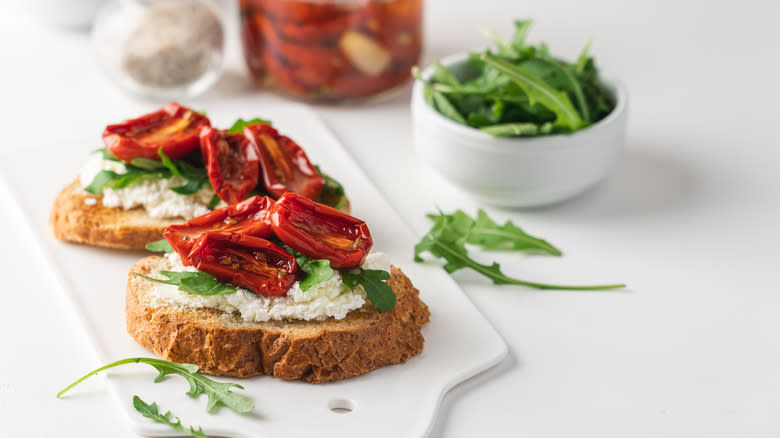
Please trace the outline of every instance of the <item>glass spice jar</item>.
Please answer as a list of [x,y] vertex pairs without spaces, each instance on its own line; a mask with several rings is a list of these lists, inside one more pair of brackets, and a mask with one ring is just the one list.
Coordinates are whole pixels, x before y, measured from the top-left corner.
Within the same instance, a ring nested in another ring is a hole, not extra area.
[[192,97],[204,91],[216,81],[222,69],[224,40],[222,18],[217,6],[210,0],[114,0],[106,3],[95,21],[92,38],[98,57],[106,73],[123,89],[144,96],[166,100]]
[[423,0],[240,0],[242,40],[245,58],[251,75],[262,84],[298,98],[317,100],[349,100],[373,97],[398,88],[409,79],[411,68],[418,63],[422,46],[422,16]]

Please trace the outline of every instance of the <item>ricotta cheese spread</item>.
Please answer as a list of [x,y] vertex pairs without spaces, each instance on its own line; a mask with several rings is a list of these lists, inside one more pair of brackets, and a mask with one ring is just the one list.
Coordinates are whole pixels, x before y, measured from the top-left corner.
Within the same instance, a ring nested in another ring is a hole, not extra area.
[[[213,189],[209,186],[192,195],[181,195],[168,189],[184,185],[187,181],[183,178],[176,176],[170,178],[157,180],[143,179],[135,182],[124,188],[117,189],[105,188],[102,193],[102,205],[111,208],[121,208],[126,210],[142,206],[152,218],[172,218],[181,217],[187,220],[210,212],[208,205],[214,194]],[[100,170],[109,170],[121,174],[127,173],[124,163],[103,159],[100,153],[92,155],[85,165],[79,176],[82,188],[88,186]],[[222,202],[219,207],[226,205]]]
[[[153,307],[168,306],[180,306],[186,308],[211,308],[230,313],[237,313],[246,321],[262,322],[272,320],[323,320],[329,317],[342,320],[350,311],[362,307],[365,302],[365,294],[361,288],[351,289],[344,284],[338,271],[334,270],[334,277],[313,286],[306,291],[301,290],[299,282],[295,283],[285,296],[270,298],[239,288],[236,292],[217,296],[200,296],[181,291],[176,286],[160,284],[150,293],[150,303]],[[362,265],[363,269],[379,269],[389,271],[391,267],[386,256],[382,253],[370,253]],[[192,267],[185,267],[177,253],[166,254],[173,271],[197,271]]]

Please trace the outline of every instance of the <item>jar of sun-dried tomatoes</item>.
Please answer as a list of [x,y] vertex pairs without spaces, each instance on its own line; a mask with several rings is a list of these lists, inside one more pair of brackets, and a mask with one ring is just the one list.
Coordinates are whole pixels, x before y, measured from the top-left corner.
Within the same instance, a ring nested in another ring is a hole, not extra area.
[[377,96],[398,88],[410,78],[410,70],[418,62],[422,45],[422,14],[423,0],[240,0],[242,38],[246,62],[253,77],[262,84],[299,98],[318,100],[350,100]]

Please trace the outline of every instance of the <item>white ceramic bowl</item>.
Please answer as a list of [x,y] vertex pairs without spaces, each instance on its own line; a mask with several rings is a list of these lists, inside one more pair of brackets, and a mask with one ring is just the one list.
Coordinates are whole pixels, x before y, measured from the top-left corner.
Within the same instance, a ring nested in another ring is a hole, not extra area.
[[[417,153],[434,169],[453,184],[482,201],[490,204],[513,207],[529,207],[546,205],[565,200],[583,192],[605,177],[615,166],[623,149],[627,119],[627,96],[623,87],[616,81],[602,76],[603,83],[616,99],[616,107],[608,116],[591,126],[572,134],[560,134],[536,137],[496,138],[479,130],[459,124],[440,114],[427,103],[424,96],[423,84],[418,80],[414,85],[411,104],[414,140]],[[442,65],[452,70],[456,76],[462,76],[467,70],[467,54],[449,56],[440,61]],[[429,67],[422,72],[424,78],[430,78],[434,68]]]

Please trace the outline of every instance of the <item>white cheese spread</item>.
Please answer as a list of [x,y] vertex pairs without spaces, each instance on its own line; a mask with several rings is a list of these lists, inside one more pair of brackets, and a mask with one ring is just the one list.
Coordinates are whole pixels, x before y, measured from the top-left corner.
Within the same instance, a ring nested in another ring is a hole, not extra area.
[[[352,290],[343,284],[339,271],[335,270],[332,278],[315,285],[306,291],[301,290],[299,282],[295,283],[285,296],[268,298],[250,291],[239,288],[236,292],[217,296],[200,296],[181,291],[175,286],[158,284],[150,295],[150,305],[154,307],[167,306],[180,306],[186,308],[211,308],[230,313],[237,313],[246,321],[261,322],[271,320],[323,320],[329,317],[342,320],[350,311],[362,307],[365,302],[365,294],[360,288]],[[363,269],[379,269],[389,271],[390,267],[387,257],[382,253],[370,253],[362,265]],[[166,255],[172,266],[172,271],[195,271],[194,267],[185,267],[176,253]]]
[[[181,217],[188,220],[212,211],[207,207],[214,194],[213,189],[209,186],[192,195],[181,195],[168,189],[186,184],[186,179],[176,176],[170,178],[157,180],[147,179],[142,179],[135,182],[126,187],[118,189],[104,188],[102,195],[102,205],[111,208],[120,208],[127,210],[137,207],[143,207],[152,218],[172,218]],[[103,159],[100,153],[92,155],[79,176],[82,188],[88,186],[100,170],[109,170],[121,174],[126,173],[124,163]],[[222,202],[219,206],[226,205]]]

